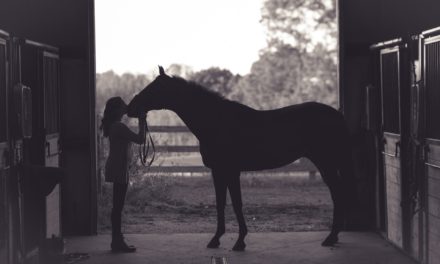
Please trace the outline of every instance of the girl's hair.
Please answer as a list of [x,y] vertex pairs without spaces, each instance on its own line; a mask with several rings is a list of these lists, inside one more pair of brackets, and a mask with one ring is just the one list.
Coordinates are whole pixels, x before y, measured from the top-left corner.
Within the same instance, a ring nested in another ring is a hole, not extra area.
[[104,137],[108,137],[111,124],[112,124],[117,121],[118,121],[121,116],[121,114],[120,110],[122,105],[125,104],[121,97],[111,97],[106,103],[103,118],[102,117],[100,129],[104,132],[103,133]]

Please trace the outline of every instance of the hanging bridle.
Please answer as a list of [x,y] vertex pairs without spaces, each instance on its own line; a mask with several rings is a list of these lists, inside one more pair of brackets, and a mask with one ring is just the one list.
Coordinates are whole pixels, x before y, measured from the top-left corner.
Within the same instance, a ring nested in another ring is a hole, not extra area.
[[[143,144],[139,146],[139,154],[140,160],[143,166],[151,167],[151,166],[155,159],[155,155],[156,151],[155,150],[155,146],[150,133],[148,129],[148,126],[146,122],[145,123],[145,131]],[[147,159],[149,151],[150,145],[150,141],[151,143],[152,149],[153,151],[151,160],[147,162]],[[148,142],[147,139],[147,133],[148,135]]]

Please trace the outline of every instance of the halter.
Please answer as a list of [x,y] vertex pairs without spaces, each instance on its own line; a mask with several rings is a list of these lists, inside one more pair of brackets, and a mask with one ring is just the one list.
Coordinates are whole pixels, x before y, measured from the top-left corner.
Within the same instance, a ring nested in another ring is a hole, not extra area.
[[[155,150],[155,146],[151,136],[151,133],[149,132],[147,123],[145,121],[145,129],[144,140],[143,144],[139,146],[139,157],[141,162],[143,166],[150,167],[152,167],[151,166],[155,159],[155,155],[156,151]],[[151,160],[147,162],[147,159],[149,151],[150,146],[150,142],[151,142],[152,150],[153,152]],[[148,135],[148,141],[147,138],[147,133]]]

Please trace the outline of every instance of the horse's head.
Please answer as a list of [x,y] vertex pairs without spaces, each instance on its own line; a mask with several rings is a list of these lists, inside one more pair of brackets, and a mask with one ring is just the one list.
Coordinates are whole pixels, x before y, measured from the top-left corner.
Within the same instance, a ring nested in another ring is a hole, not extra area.
[[168,107],[167,103],[169,103],[169,98],[173,98],[172,92],[173,84],[172,77],[166,75],[163,68],[159,65],[159,75],[130,101],[128,105],[127,112],[128,117],[137,117],[141,111],[147,112],[153,110],[163,109]]

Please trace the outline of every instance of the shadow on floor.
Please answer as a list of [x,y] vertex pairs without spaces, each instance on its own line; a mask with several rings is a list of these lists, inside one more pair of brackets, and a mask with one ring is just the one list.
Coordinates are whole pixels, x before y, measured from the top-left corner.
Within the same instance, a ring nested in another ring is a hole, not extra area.
[[414,264],[415,262],[401,253],[390,244],[374,233],[344,232],[340,234],[340,242],[335,248],[326,248],[319,245],[326,236],[328,232],[289,232],[287,233],[250,233],[247,238],[247,248],[245,252],[234,252],[230,250],[235,241],[236,234],[227,234],[221,239],[222,244],[219,249],[206,249],[206,245],[212,234],[132,234],[126,235],[126,240],[137,247],[137,253],[114,254],[109,251],[110,235],[103,235],[84,237],[72,237],[67,239],[66,249],[68,253],[88,253],[90,257],[77,263],[82,264],[115,263],[134,264],[149,263],[172,264],[176,263],[211,264],[211,257],[226,257],[229,264],[251,264],[255,263],[288,264],[318,263],[333,264]]

